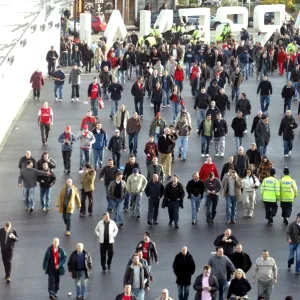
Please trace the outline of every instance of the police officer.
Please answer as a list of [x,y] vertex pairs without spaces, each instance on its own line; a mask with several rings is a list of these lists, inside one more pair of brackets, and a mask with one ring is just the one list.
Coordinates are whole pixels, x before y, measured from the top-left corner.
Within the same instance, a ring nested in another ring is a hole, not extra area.
[[197,24],[196,27],[192,35],[192,39],[195,40],[199,40],[197,39],[201,38],[201,33],[199,29],[199,27]]
[[278,207],[277,205],[277,201],[280,197],[280,185],[279,180],[275,178],[276,170],[272,167],[270,171],[270,176],[265,178],[262,183],[261,188],[262,199],[264,203],[265,206],[266,218],[268,220],[268,224],[273,224],[273,217],[275,217],[277,212]]
[[296,182],[289,174],[289,170],[286,166],[283,171],[284,176],[283,176],[279,179],[280,187],[280,204],[282,211],[283,223],[287,225],[289,224],[288,218],[291,216],[292,210],[292,205],[294,201],[295,197],[297,197],[298,193]]

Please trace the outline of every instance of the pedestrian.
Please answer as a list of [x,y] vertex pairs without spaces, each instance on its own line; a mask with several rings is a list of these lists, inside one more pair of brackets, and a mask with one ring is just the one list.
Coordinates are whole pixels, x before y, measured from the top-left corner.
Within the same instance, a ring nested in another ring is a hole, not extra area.
[[18,185],[19,187],[23,187],[23,196],[25,207],[25,211],[30,211],[30,213],[33,212],[35,205],[34,192],[35,194],[35,188],[37,184],[38,176],[48,176],[52,173],[48,172],[40,171],[34,168],[33,169],[33,165],[32,161],[28,160],[26,163],[26,168],[20,171],[20,173],[18,179]]
[[113,119],[119,107],[119,103],[121,99],[124,88],[123,87],[119,82],[118,84],[117,78],[113,78],[112,83],[108,88],[107,92],[111,94],[111,109],[110,118]]
[[81,207],[81,203],[78,190],[73,183],[72,179],[67,179],[66,183],[62,189],[61,190],[58,197],[56,206],[58,211],[58,212],[62,214],[63,220],[66,226],[66,233],[65,231],[66,236],[70,236],[71,234],[71,217],[74,212],[75,208],[75,204],[77,207],[79,212]]
[[292,115],[290,110],[286,110],[285,115],[282,119],[280,124],[279,131],[279,136],[283,135],[284,153],[284,157],[289,157],[293,148],[294,132],[294,128],[295,130],[298,126],[298,125]]
[[111,201],[112,201],[114,213],[115,213],[114,219],[116,224],[120,227],[124,226],[123,225],[123,212],[124,202],[127,190],[126,183],[122,180],[122,176],[123,176],[122,172],[118,171],[116,174],[116,179],[113,181],[111,181],[108,187],[108,196]]
[[216,246],[216,254],[212,256],[209,260],[208,264],[211,268],[211,274],[214,275],[218,282],[219,290],[219,300],[224,300],[223,295],[224,295],[227,283],[227,275],[230,271],[232,274],[236,270],[234,266],[228,257],[225,255],[222,247],[218,246],[217,248]]
[[239,67],[238,66],[235,70],[235,72],[233,72],[230,78],[231,85],[232,91],[232,93],[231,96],[233,102],[235,97],[235,101],[237,104],[239,93],[240,95],[240,86],[242,85],[244,78],[242,72],[241,72]]
[[187,183],[186,190],[188,195],[188,199],[190,199],[192,212],[191,211],[192,219],[192,224],[194,225],[196,224],[198,212],[200,212],[200,208],[201,200],[203,199],[204,191],[204,183],[200,180],[199,179],[199,174],[198,172],[194,172],[192,176],[192,179]]
[[198,132],[198,137],[201,133],[201,155],[202,157],[209,156],[210,144],[212,139],[213,133],[213,123],[212,119],[211,114],[207,114],[206,117],[206,119],[201,122]]
[[40,201],[42,210],[48,212],[50,209],[50,196],[52,187],[55,183],[56,181],[56,177],[55,175],[49,167],[49,163],[48,162],[44,162],[41,170],[45,172],[50,173],[50,175],[39,176],[38,175],[37,180],[40,184]]
[[114,125],[120,132],[120,134],[125,142],[126,139],[126,132],[127,122],[129,118],[129,113],[126,109],[124,104],[122,104],[119,109],[116,113],[114,117]]
[[239,111],[238,110],[237,115],[235,118],[233,118],[231,126],[234,132],[234,134],[236,147],[237,151],[239,147],[242,146],[243,142],[244,132],[246,131],[247,127],[245,119],[243,117],[243,113]]
[[203,182],[205,182],[208,177],[209,179],[209,175],[211,172],[214,173],[215,177],[219,178],[219,175],[218,170],[215,163],[213,163],[211,157],[207,157],[206,161],[204,162],[199,171],[199,179]]
[[100,83],[102,84],[103,92],[103,96],[105,99],[109,99],[108,94],[108,89],[111,84],[112,84],[113,80],[111,73],[108,66],[104,66],[102,71],[101,71],[99,75]]
[[145,177],[141,174],[139,174],[139,170],[138,168],[134,168],[132,174],[128,177],[126,182],[127,190],[130,195],[131,202],[133,209],[133,213],[132,218],[140,219],[141,213],[142,195],[146,187],[147,183],[147,181]]
[[127,72],[129,67],[128,64],[128,62],[126,58],[122,53],[119,57],[117,62],[118,66],[118,82],[123,85],[125,85],[125,81]]
[[90,159],[91,149],[92,144],[95,143],[95,138],[92,132],[90,130],[89,132],[88,126],[89,125],[85,124],[83,126],[82,132],[77,135],[76,140],[79,140],[80,142],[80,159],[79,172],[80,174],[83,173],[83,168],[85,164],[90,163]]
[[216,300],[217,298],[217,293],[219,289],[219,284],[217,278],[213,275],[211,273],[211,266],[207,265],[205,265],[203,269],[203,273],[196,277],[196,278],[193,285],[193,289],[196,291],[195,300],[199,300],[207,298],[207,299]]
[[147,224],[151,226],[152,224],[157,225],[158,223],[158,216],[160,200],[164,195],[164,188],[163,184],[159,181],[159,175],[155,173],[152,176],[152,180],[150,181],[149,179],[145,189],[145,193],[148,198],[148,207]]
[[281,96],[284,102],[283,108],[283,112],[285,115],[286,109],[290,110],[291,108],[291,101],[294,97],[295,93],[295,90],[293,86],[291,81],[289,81],[288,80],[287,85],[284,86],[281,93]]
[[287,226],[288,225],[290,216],[291,216],[292,210],[292,206],[295,199],[298,195],[298,191],[296,182],[290,175],[290,173],[289,168],[285,167],[283,171],[283,176],[279,179],[280,189],[280,205],[282,210],[283,224],[284,222]]
[[206,119],[206,114],[207,110],[209,107],[209,98],[205,91],[205,87],[201,87],[200,93],[197,94],[195,98],[194,109],[196,111],[197,117],[197,125],[198,133],[202,121]]
[[283,64],[283,69],[284,67],[286,81],[289,82],[290,80],[291,72],[295,69],[293,61],[291,59],[290,55],[287,55],[286,59]]
[[164,288],[161,293],[161,296],[160,296],[154,299],[157,300],[174,300],[170,297],[169,296],[169,292],[168,290]]
[[245,93],[241,93],[240,95],[240,99],[237,101],[236,106],[236,113],[241,112],[243,113],[243,117],[245,121],[246,125],[246,130],[245,128],[244,133],[247,133],[247,126],[248,116],[251,115],[251,104],[247,97]]
[[92,132],[95,138],[95,142],[92,145],[94,161],[94,169],[97,170],[98,166],[101,170],[102,169],[102,165],[104,153],[105,150],[107,150],[108,142],[108,138],[106,133],[107,132],[103,130],[101,122],[97,122],[96,127]]
[[82,65],[83,56],[82,52],[77,45],[75,45],[74,50],[73,52],[73,46],[72,49],[72,56],[71,54],[72,65],[77,67],[81,67],[83,64]]
[[80,130],[83,130],[84,125],[86,125],[88,126],[88,130],[91,131],[92,131],[96,128],[97,120],[92,114],[93,113],[89,110],[88,110],[85,117],[82,119],[80,127]]
[[219,112],[218,111],[216,120],[213,121],[213,132],[214,138],[215,152],[215,156],[219,156],[224,157],[225,153],[225,139],[228,133],[228,128],[226,120],[223,119],[222,116],[221,112]]
[[270,81],[268,79],[268,75],[265,74],[263,77],[263,81],[260,82],[257,89],[257,96],[260,92],[260,99],[261,111],[266,114],[268,113],[268,109],[270,104],[270,97],[272,94],[272,85]]
[[176,282],[178,289],[178,299],[181,300],[188,300],[189,296],[192,275],[195,273],[196,266],[193,257],[186,246],[183,246],[180,252],[176,255],[174,260],[173,263],[173,270],[176,277]]
[[246,299],[248,298],[247,293],[251,290],[251,286],[247,279],[246,278],[244,271],[242,269],[238,269],[233,273],[233,278],[230,284],[227,295],[227,299],[233,299],[231,300],[240,299]]
[[261,156],[260,152],[257,148],[255,143],[251,143],[250,150],[249,148],[246,152],[246,154],[249,160],[249,165],[253,165],[255,170],[256,171],[259,166],[261,162]]
[[75,282],[76,292],[76,299],[86,299],[87,291],[88,280],[91,276],[92,264],[92,259],[90,254],[84,249],[84,245],[81,243],[77,243],[76,250],[71,253],[67,264],[68,268],[69,275],[73,278]]
[[85,65],[86,69],[85,73],[91,73],[92,63],[93,57],[94,59],[94,54],[92,50],[91,50],[89,45],[86,45],[85,52],[84,50],[82,54],[83,65]]
[[154,174],[157,174],[158,176],[158,180],[163,183],[165,179],[165,173],[162,165],[160,164],[158,164],[158,159],[155,155],[152,160],[152,162],[148,167],[147,176],[147,180],[150,181],[153,177]]
[[155,243],[151,239],[151,234],[149,231],[145,231],[144,233],[143,240],[142,240],[138,243],[136,247],[136,251],[142,251],[143,255],[143,259],[147,260],[149,273],[151,272],[152,266],[154,262],[157,264],[159,263],[158,256],[158,254]]
[[59,136],[58,141],[60,144],[61,142],[61,148],[64,166],[64,172],[68,175],[70,174],[71,168],[71,157],[73,148],[73,144],[76,140],[76,138],[75,134],[71,132],[71,126],[66,126],[65,131]]
[[226,118],[225,117],[226,108],[228,110],[230,110],[230,102],[227,95],[225,93],[225,89],[221,87],[218,93],[215,98],[216,106],[219,110],[222,116],[222,118]]
[[98,100],[101,96],[101,88],[98,82],[97,81],[97,77],[93,77],[93,82],[89,84],[88,89],[88,98],[90,101],[91,111],[94,117],[97,118],[98,118]]
[[270,161],[266,155],[265,155],[261,157],[263,158],[262,159],[257,171],[258,177],[261,183],[263,182],[263,180],[269,176],[270,176],[270,171],[273,167],[273,163]]
[[211,102],[214,101],[215,103],[215,101],[220,89],[220,87],[219,87],[217,82],[216,79],[213,79],[207,89],[207,94],[209,98],[210,103]]
[[54,159],[50,157],[49,153],[48,151],[44,151],[41,158],[37,163],[37,168],[38,170],[42,170],[43,168],[43,164],[46,162],[51,173],[56,166],[56,163]]
[[294,264],[295,253],[296,251],[296,256],[295,273],[296,275],[300,275],[300,235],[299,231],[300,221],[300,213],[298,213],[295,221],[291,222],[288,227],[286,234],[289,245],[288,270],[289,269],[290,269],[292,264]]
[[145,90],[145,86],[143,83],[143,78],[139,76],[137,79],[137,80],[133,85],[131,89],[131,93],[134,98],[135,110],[140,117],[143,118],[143,109]]
[[242,187],[243,191],[242,194],[243,204],[244,218],[251,218],[253,217],[255,201],[256,199],[256,190],[260,184],[259,181],[250,168],[247,168],[244,175],[242,179]]
[[218,107],[216,107],[216,103],[215,101],[211,101],[209,107],[207,111],[206,116],[209,115],[211,115],[211,119],[214,121],[216,119],[217,115],[217,113],[221,112],[220,111]]
[[65,81],[65,73],[62,71],[60,66],[57,66],[53,76],[54,78],[54,91],[55,101],[57,101],[62,102],[63,96],[63,89]]
[[42,108],[39,109],[38,116],[38,127],[40,127],[42,142],[42,143],[44,147],[47,143],[48,138],[51,127],[53,124],[53,110],[48,106],[48,102],[46,101],[45,101]]
[[158,82],[157,82],[154,89],[153,88],[152,94],[151,103],[153,103],[154,107],[154,115],[155,117],[157,113],[160,112],[160,107],[162,103],[162,93],[161,84]]
[[0,243],[2,259],[4,267],[5,275],[4,280],[5,278],[7,284],[11,282],[11,268],[13,255],[13,251],[15,244],[16,241],[17,243],[19,238],[15,229],[13,228],[12,227],[11,222],[6,222],[4,228],[0,228]]
[[235,247],[238,243],[238,241],[236,237],[232,235],[232,233],[231,229],[227,228],[224,232],[224,233],[217,236],[214,242],[214,246],[223,248],[224,256],[225,254],[228,258],[233,252]]
[[250,256],[246,253],[242,251],[243,249],[242,245],[239,243],[237,243],[235,247],[235,249],[236,251],[229,255],[229,258],[235,267],[236,269],[240,269],[245,273],[246,273],[251,269],[252,263]]
[[138,116],[137,112],[134,112],[131,119],[130,117],[127,122],[126,131],[128,135],[128,142],[130,154],[137,155],[138,141],[138,136],[142,126],[141,120]]
[[256,128],[258,123],[262,118],[263,114],[262,115],[262,111],[258,111],[257,115],[253,118],[253,120],[251,128],[251,134],[254,134],[255,140],[256,146],[257,144],[257,149],[261,150],[260,149],[260,146],[258,138],[259,138],[259,137],[256,132]]
[[269,145],[271,135],[270,132],[269,120],[268,116],[264,115],[263,115],[256,125],[255,134],[255,139],[259,146],[259,150],[262,156],[266,155],[267,149],[268,143]]
[[275,178],[276,170],[272,167],[270,171],[270,176],[266,177],[263,181],[261,187],[261,189],[262,199],[264,203],[266,216],[264,217],[268,220],[268,224],[273,224],[273,217],[275,217],[278,209],[277,202],[280,198],[280,185],[279,180]]
[[33,100],[37,99],[39,102],[40,98],[40,92],[43,85],[44,87],[44,81],[42,73],[39,69],[35,69],[37,70],[31,75],[30,82],[32,84],[33,94]]
[[161,113],[159,112],[157,112],[150,126],[149,133],[149,137],[152,136],[154,136],[154,141],[157,145],[158,139],[159,137],[164,134],[164,128],[168,127],[167,126],[167,122],[161,117]]
[[36,168],[36,161],[31,155],[31,151],[27,150],[25,153],[25,156],[21,157],[19,161],[18,167],[20,170],[21,171],[26,168],[27,164],[27,161],[31,161],[33,165],[33,168]]
[[110,219],[110,216],[108,212],[103,213],[103,219],[97,223],[97,224],[95,228],[95,233],[99,239],[100,249],[100,253],[102,272],[105,273],[107,268],[109,272],[110,270],[111,272],[111,266],[112,260],[114,253],[114,247],[115,237],[117,236],[118,232],[118,227],[114,221]]
[[132,294],[135,295],[138,300],[144,300],[145,290],[148,291],[150,290],[149,285],[149,280],[148,280],[150,276],[147,267],[143,266],[139,261],[139,257],[137,253],[136,253],[132,255],[132,265],[127,268],[125,273],[124,275],[123,284],[126,285],[131,285],[132,289]]
[[233,163],[236,167],[235,169],[240,178],[241,177],[244,175],[246,169],[249,168],[249,159],[245,152],[243,147],[241,146],[238,147],[238,152],[233,158]]
[[48,64],[48,72],[49,78],[53,78],[54,69],[55,69],[56,62],[59,56],[58,55],[56,51],[55,49],[54,51],[54,46],[51,46],[50,50],[48,51],[46,56],[46,60]]
[[182,99],[181,96],[181,92],[179,90],[178,85],[175,84],[172,88],[171,95],[170,93],[170,98],[172,106],[172,109],[173,123],[175,123],[177,115],[178,115],[180,108],[180,103]]
[[[240,178],[235,170],[229,169],[229,171],[227,175],[225,175],[222,181],[222,187],[223,195],[226,200],[226,223],[229,224],[236,224],[236,214],[237,202],[241,201],[242,199],[242,191],[241,193],[242,183],[241,178]],[[226,255],[226,251],[224,251]]]
[[233,156],[229,156],[228,158],[228,162],[224,164],[222,168],[220,180],[222,181],[224,177],[224,175],[228,173],[230,167],[232,170],[236,170],[237,168],[238,167],[234,164],[233,160],[234,158]]
[[116,296],[115,300],[121,300],[125,299],[132,300],[138,300],[138,298],[133,294],[132,293],[132,286],[129,284],[125,284],[124,287],[124,293],[122,293]]
[[162,106],[164,109],[167,105],[168,108],[170,105],[170,96],[172,88],[174,84],[173,77],[169,75],[168,71],[164,71],[163,74],[162,78],[161,76],[162,92],[162,102],[163,100]]
[[120,163],[121,153],[122,149],[125,153],[126,149],[125,146],[125,142],[121,136],[120,135],[120,130],[118,129],[115,130],[115,135],[111,137],[111,138],[108,145],[108,150],[112,152],[112,155],[113,161],[116,166],[116,167],[120,168]]
[[214,223],[214,219],[216,214],[216,210],[218,203],[218,198],[219,198],[218,194],[221,190],[221,183],[219,179],[214,176],[216,175],[212,172],[210,172],[207,179],[205,179],[204,183],[204,187],[206,194],[206,210],[207,208],[206,215],[206,220],[208,224],[210,223]]
[[273,284],[276,284],[277,282],[278,269],[275,260],[271,257],[269,255],[269,251],[267,250],[263,250],[262,255],[261,257],[257,258],[257,259],[254,265],[253,274],[253,278],[252,283],[255,284],[257,277],[258,291],[258,296],[264,296],[265,300],[269,300],[271,299],[271,295],[273,288]]
[[59,238],[54,238],[51,246],[47,248],[43,261],[43,269],[48,277],[48,288],[49,298],[53,300],[57,299],[58,290],[59,292],[60,277],[65,274],[65,266],[67,256],[65,250],[59,246]]
[[162,204],[162,208],[168,207],[169,221],[169,225],[172,225],[173,221],[174,221],[175,228],[178,229],[179,228],[178,224],[179,220],[179,208],[183,208],[183,201],[185,194],[182,184],[177,180],[179,180],[179,176],[175,174],[173,176],[173,180],[166,185],[165,188],[164,195],[164,199]]
[[71,91],[72,89],[71,98],[71,102],[74,102],[76,99],[76,102],[79,102],[79,97],[80,97],[79,93],[81,81],[81,71],[78,67],[77,65],[73,65],[71,71],[69,75],[69,84],[71,84]]

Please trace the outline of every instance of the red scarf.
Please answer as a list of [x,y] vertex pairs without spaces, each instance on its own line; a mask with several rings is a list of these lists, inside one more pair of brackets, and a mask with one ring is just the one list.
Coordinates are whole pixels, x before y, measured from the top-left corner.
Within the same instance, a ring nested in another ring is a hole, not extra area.
[[69,139],[70,137],[70,133],[65,132],[65,139]]
[[58,249],[55,251],[54,247],[52,245],[52,252],[54,259],[54,263],[55,267],[59,265],[59,256]]
[[89,131],[85,131],[83,134],[83,136],[85,139],[88,135]]

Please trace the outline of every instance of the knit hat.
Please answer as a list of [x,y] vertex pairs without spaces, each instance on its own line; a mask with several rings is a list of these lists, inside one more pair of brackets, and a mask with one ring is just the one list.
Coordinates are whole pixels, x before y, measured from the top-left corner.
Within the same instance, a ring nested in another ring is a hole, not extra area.
[[88,129],[88,125],[86,124],[84,124],[82,128],[85,130]]
[[275,168],[271,168],[270,171],[270,175],[273,176],[277,173],[276,172]]
[[65,130],[67,131],[71,131],[71,126],[66,126]]
[[289,173],[289,168],[287,167],[285,167],[283,171],[284,175],[289,175],[290,171]]
[[138,168],[134,168],[133,171],[133,173],[138,173],[139,171],[139,169]]

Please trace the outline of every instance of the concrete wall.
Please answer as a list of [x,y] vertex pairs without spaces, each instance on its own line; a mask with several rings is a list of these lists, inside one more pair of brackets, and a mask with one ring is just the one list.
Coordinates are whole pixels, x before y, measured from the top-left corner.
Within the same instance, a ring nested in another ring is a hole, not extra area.
[[[60,27],[56,28],[55,24],[60,23],[59,7],[55,7],[46,15],[45,9],[38,14],[27,29],[20,38],[18,43],[13,47],[3,62],[0,66],[0,89],[1,93],[0,110],[0,143],[2,143],[6,133],[26,100],[31,89],[31,85],[29,83],[31,75],[38,67],[45,75],[47,71],[46,55],[51,46],[54,46],[57,52],[59,53],[60,41]],[[10,65],[6,58],[14,56],[14,62]],[[31,25],[36,25],[36,31],[32,33],[31,30]],[[42,32],[39,27],[45,23],[45,30]],[[23,47],[19,42],[25,40],[27,44]],[[53,23],[52,28],[48,29],[48,23],[52,21]]]

